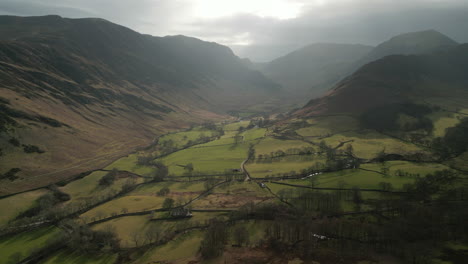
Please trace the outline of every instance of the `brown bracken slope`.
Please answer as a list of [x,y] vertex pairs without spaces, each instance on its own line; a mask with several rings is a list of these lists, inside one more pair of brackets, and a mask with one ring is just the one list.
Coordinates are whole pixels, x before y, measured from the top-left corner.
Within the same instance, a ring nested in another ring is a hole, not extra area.
[[[141,34],[126,28],[101,19],[66,19],[58,16],[26,17],[0,16],[0,174],[4,174],[14,168],[21,169],[16,180],[1,179],[0,193],[9,193],[52,183],[83,171],[101,167],[118,157],[125,155],[137,148],[149,144],[157,136],[170,130],[185,127],[193,123],[219,119],[227,111],[249,106],[268,99],[268,95],[278,90],[278,86],[259,73],[246,68],[230,49],[221,45],[183,36],[155,37]],[[28,154],[23,150],[30,145],[36,146],[45,153],[37,153],[34,148]]]
[[447,50],[425,55],[393,55],[370,63],[364,66],[356,72],[339,83],[327,94],[321,98],[312,100],[304,107],[296,112],[295,116],[310,116],[343,113],[359,114],[372,108],[396,103],[415,102],[424,102],[444,98],[448,101],[468,95],[468,44],[463,44]]

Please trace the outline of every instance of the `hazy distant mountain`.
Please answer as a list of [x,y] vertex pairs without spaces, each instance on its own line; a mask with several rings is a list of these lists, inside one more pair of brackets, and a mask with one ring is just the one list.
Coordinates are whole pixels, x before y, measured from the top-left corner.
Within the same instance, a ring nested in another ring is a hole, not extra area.
[[388,56],[364,66],[356,72],[336,85],[334,89],[321,98],[312,100],[302,109],[296,114],[308,116],[318,114],[347,113],[361,113],[377,107],[408,102],[419,103],[435,102],[448,108],[461,107],[466,106],[468,95],[468,51],[468,44],[463,44],[450,49],[429,54],[419,55],[398,55]]
[[359,61],[358,66],[361,66],[367,63],[384,57],[390,55],[401,55],[418,54],[431,53],[436,51],[443,50],[456,46],[458,43],[441,33],[434,30],[429,30],[417,32],[407,33],[395,36],[389,40],[382,43],[376,47],[368,54]]
[[277,58],[294,50],[298,49],[302,46],[300,45],[291,44],[287,45],[259,45],[254,44],[250,45],[230,45],[236,55],[243,58],[248,58],[254,62],[265,63],[269,62]]
[[[110,158],[128,153],[132,148],[149,143],[156,134],[194,122],[217,117],[217,113],[252,105],[268,98],[279,87],[259,72],[251,70],[227,47],[184,36],[156,37],[140,34],[129,29],[101,19],[66,19],[58,16],[26,17],[0,16],[0,106],[2,110],[0,118],[0,147],[3,154],[0,158],[0,174],[16,167],[22,169],[20,175],[40,175],[49,173],[60,168],[77,167],[51,175],[58,178],[106,163]],[[26,154],[21,147],[7,142],[14,136],[23,145],[35,145],[46,152],[42,154]],[[30,185],[47,183],[37,177],[30,181]]]
[[269,63],[262,69],[264,73],[273,80],[283,85],[284,89],[291,95],[299,99],[309,98],[319,96],[332,85],[344,77],[351,65],[371,51],[372,47],[363,45],[321,43],[319,44],[313,44],[292,52]]
[[304,98],[314,98],[322,95],[335,84],[347,76],[353,73],[362,66],[370,62],[384,57],[390,55],[424,54],[448,49],[457,45],[457,43],[446,36],[434,30],[402,34],[394,37],[373,48],[369,46],[344,44],[313,44],[300,49],[272,61],[263,68],[263,72],[273,80],[281,84],[288,93],[298,103],[303,102]]

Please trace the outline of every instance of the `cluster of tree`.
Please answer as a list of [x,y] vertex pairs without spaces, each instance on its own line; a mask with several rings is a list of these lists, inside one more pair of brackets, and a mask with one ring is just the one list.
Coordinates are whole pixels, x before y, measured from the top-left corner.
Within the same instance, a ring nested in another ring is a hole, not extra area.
[[315,155],[288,155],[277,157],[270,158],[272,157],[268,155],[268,154],[262,156],[262,159],[255,159],[255,163],[266,164],[283,161],[288,162],[305,162],[312,161],[315,159]]
[[225,223],[217,219],[212,219],[205,233],[202,241],[200,247],[200,252],[202,257],[206,259],[213,258],[219,256],[223,253],[225,245],[228,241],[229,233]]
[[165,196],[169,194],[170,193],[170,189],[167,187],[163,187],[163,188],[159,190],[156,194],[158,195],[156,196]]
[[[241,171],[240,169],[226,169],[224,172],[224,177],[223,177],[225,181],[237,181],[244,180],[245,176]],[[220,179],[222,179],[221,177]]]
[[146,166],[153,166],[154,164],[155,157],[152,155],[151,154],[147,155],[137,156],[137,165]]
[[208,178],[208,179],[204,181],[204,185],[205,191],[209,191],[211,189],[218,183],[220,182],[217,179],[213,178]]
[[280,128],[275,128],[273,131],[274,134],[272,135],[273,137],[281,140],[285,140],[293,138],[296,138],[301,137],[297,134],[296,129],[288,127],[288,129],[284,130],[280,130]]
[[416,178],[420,177],[420,174],[418,173],[411,173],[406,171],[400,170],[402,169],[398,169],[393,172],[393,174],[396,176],[401,177]]
[[62,202],[70,200],[70,195],[62,191],[55,185],[52,185],[47,188],[51,191],[39,197],[36,201],[36,205],[21,213],[15,219],[27,218],[31,218],[37,216],[41,216],[47,218],[50,213],[51,209],[58,204]]
[[215,123],[211,122],[206,122],[200,125],[202,129],[215,131],[219,130],[219,128]]
[[167,198],[163,201],[162,208],[167,209],[174,207],[175,201],[171,198]]
[[148,175],[150,180],[154,182],[160,182],[164,180],[168,175],[169,171],[168,167],[161,162],[157,161],[156,161],[154,162],[153,162],[155,169]]
[[23,151],[26,153],[36,153],[40,154],[45,153],[45,151],[41,149],[37,146],[33,145],[24,145],[23,143],[22,147],[23,145]]
[[140,230],[137,230],[131,233],[131,239],[134,244],[135,248],[145,244],[149,244],[161,242],[164,237],[164,232],[161,228],[160,226],[154,224],[153,223],[143,235]]
[[82,252],[84,253],[108,251],[117,251],[120,247],[120,240],[117,235],[114,227],[107,225],[104,229],[100,230],[93,230],[86,225],[72,220],[66,220],[62,221],[59,225],[64,232],[61,233],[64,239],[63,243],[64,242],[68,248],[74,251]]
[[462,154],[464,152],[468,151],[468,118],[464,118],[454,127],[448,128],[444,137],[439,137],[433,140],[432,145],[433,149],[435,149],[437,154],[443,159],[445,159]]
[[11,169],[5,173],[4,174],[0,174],[0,180],[5,179],[9,179],[7,180],[13,181],[19,178],[16,174],[22,170],[19,168],[13,168]]
[[195,145],[206,143],[212,140],[213,138],[208,136],[203,133],[201,133],[197,139],[192,140],[188,140],[187,143],[181,148],[188,148]]
[[113,184],[117,177],[119,172],[118,171],[116,168],[113,168],[113,169],[101,178],[98,183],[101,186],[107,187]]
[[[267,227],[265,245],[278,254],[286,252],[297,255],[306,260],[319,261],[324,258],[328,261],[337,262],[343,259],[349,260],[366,258],[369,251],[392,255],[399,258],[404,262],[419,264],[431,263],[434,253],[449,241],[457,240],[464,241],[468,240],[468,230],[466,223],[468,212],[465,208],[468,195],[468,187],[453,184],[457,176],[453,171],[446,170],[435,172],[424,177],[418,178],[415,183],[406,186],[406,194],[391,194],[375,199],[364,201],[358,189],[347,192],[340,198],[339,193],[293,192],[282,197],[294,204],[294,209],[268,208],[267,214],[261,207],[250,206],[235,214],[236,219],[249,218],[272,220]],[[339,200],[350,200],[357,204],[367,203],[368,211],[357,212],[356,216],[338,217],[340,213]],[[393,190],[391,184],[383,182],[379,186],[384,190]],[[322,217],[317,212],[323,211]]]
[[235,228],[234,229],[232,233],[232,237],[236,246],[245,246],[249,244],[250,240],[250,235],[248,231],[245,227],[241,225]]
[[[405,103],[401,104],[396,104],[381,106],[367,110],[360,117],[360,123],[364,128],[373,129],[380,131],[389,131],[393,132],[398,131],[407,131],[422,130],[431,132],[433,128],[433,122],[425,116],[429,114],[433,111],[429,106],[410,103]],[[402,118],[404,115],[408,120],[402,122]]]
[[33,145],[29,145],[21,144],[19,140],[17,138],[13,137],[9,139],[8,142],[15,147],[19,147],[22,146],[25,153],[37,153],[41,154],[45,152],[45,151],[41,149],[37,146]]
[[312,147],[303,147],[299,148],[290,148],[285,151],[281,150],[282,149],[272,152],[268,154],[259,154],[256,159],[257,160],[261,162],[264,160],[270,160],[274,158],[283,157],[289,155],[310,155],[315,153],[315,149]]
[[17,138],[13,137],[11,138],[10,138],[8,142],[12,145],[16,147],[19,147],[21,145],[19,140]]
[[332,147],[328,145],[322,140],[319,145],[320,149],[326,154],[326,165],[327,171],[339,171],[345,169],[352,169],[359,168],[361,162],[354,154],[354,150],[351,144],[346,145],[345,150],[339,150]]
[[261,118],[263,117],[259,118],[251,119],[248,126],[247,125],[247,129],[251,129],[257,127],[261,127],[261,128],[270,126],[273,122],[274,121],[266,118]]

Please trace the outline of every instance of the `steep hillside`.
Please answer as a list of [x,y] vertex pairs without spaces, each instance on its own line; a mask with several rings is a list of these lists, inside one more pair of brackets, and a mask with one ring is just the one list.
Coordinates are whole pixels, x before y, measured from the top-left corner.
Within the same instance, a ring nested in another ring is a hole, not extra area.
[[358,67],[389,55],[401,55],[422,54],[426,54],[447,49],[458,45],[458,43],[438,31],[432,30],[425,31],[415,32],[398,35],[380,44],[358,62],[356,67]]
[[100,19],[66,19],[58,16],[26,17],[0,16],[0,106],[1,110],[0,123],[0,173],[4,176],[14,172],[19,178],[12,182],[4,180],[0,192],[6,193],[53,182],[76,173],[101,166],[116,157],[124,155],[136,148],[148,144],[158,135],[171,129],[180,128],[192,123],[218,118],[227,111],[249,106],[264,100],[279,87],[264,77],[261,73],[249,70],[227,47],[183,36],[157,37],[140,34],[129,29]]
[[284,88],[288,90],[288,93],[299,99],[314,97],[321,95],[327,89],[332,85],[344,77],[352,63],[353,63],[371,51],[372,47],[361,45],[324,43],[313,44],[292,52],[269,63],[264,67],[263,72],[273,80],[283,85]]
[[433,103],[452,109],[466,107],[468,77],[467,73],[468,65],[468,44],[464,44],[448,50],[426,55],[399,55],[389,56],[366,65],[353,74],[336,85],[334,89],[321,98],[310,101],[303,109],[299,110],[296,114],[308,116],[319,114],[346,113],[361,113],[377,107],[408,102],[425,103]]

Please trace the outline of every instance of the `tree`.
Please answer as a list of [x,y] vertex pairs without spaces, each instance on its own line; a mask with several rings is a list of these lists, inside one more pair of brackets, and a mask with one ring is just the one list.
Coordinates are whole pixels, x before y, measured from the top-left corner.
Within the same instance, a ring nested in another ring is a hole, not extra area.
[[392,191],[393,189],[393,187],[391,183],[387,182],[381,182],[380,181],[379,186],[383,191]]
[[249,242],[249,234],[247,230],[244,226],[240,226],[236,228],[235,228],[233,233],[235,244],[241,246],[244,244],[248,244]]
[[163,203],[162,207],[165,209],[172,208],[174,204],[174,200],[171,198],[166,198]]
[[161,229],[160,227],[153,224],[154,225],[151,225],[147,232],[145,234],[147,241],[150,243],[158,242],[160,238],[161,234]]
[[112,169],[112,170],[105,175],[100,179],[98,184],[106,187],[112,185],[112,184],[115,180],[118,174],[118,170],[115,168]]
[[194,170],[194,167],[192,163],[187,163],[189,164],[185,165],[184,169],[188,172],[187,173],[191,174]]
[[148,166],[152,165],[154,158],[152,155],[148,155],[144,156],[138,156],[137,159],[137,164],[140,165],[144,166]]
[[166,176],[167,178],[168,174],[168,167],[161,162],[158,161],[154,163],[154,165],[156,168],[150,175],[153,181],[158,182],[163,181]]
[[138,247],[140,240],[141,242],[142,235],[137,231],[133,231],[131,234],[131,238],[135,245],[135,247]]
[[210,222],[210,224],[208,228],[201,243],[200,252],[203,258],[207,259],[211,258],[216,257],[222,254],[225,245],[228,239],[228,233],[226,227],[224,223],[216,219],[215,219]]
[[167,187],[163,187],[162,189],[157,192],[157,196],[165,196],[169,194],[170,193],[170,189]]
[[352,190],[353,197],[353,201],[355,205],[357,211],[360,211],[361,205],[363,201],[361,191],[359,187],[354,187]]
[[352,145],[353,144],[348,144],[346,147],[345,151],[346,155],[351,156],[349,157],[354,157],[354,149]]

